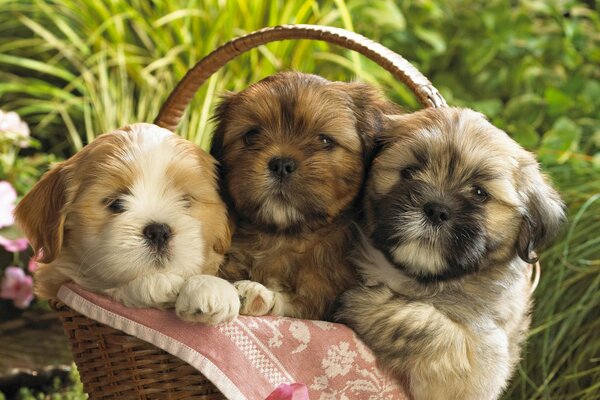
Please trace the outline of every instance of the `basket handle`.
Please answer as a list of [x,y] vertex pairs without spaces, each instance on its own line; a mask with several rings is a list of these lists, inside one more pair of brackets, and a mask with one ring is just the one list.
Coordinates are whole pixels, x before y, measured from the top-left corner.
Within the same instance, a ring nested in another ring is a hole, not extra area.
[[441,107],[446,106],[446,102],[429,80],[404,58],[382,45],[356,33],[339,28],[315,25],[297,24],[299,25],[285,25],[265,28],[234,39],[221,46],[206,56],[190,69],[176,87],[163,105],[154,123],[159,126],[174,131],[178,125],[185,110],[193,98],[199,87],[212,75],[228,62],[239,55],[259,46],[267,43],[292,39],[308,39],[328,42],[357,52],[369,58],[391,73],[397,79],[404,83],[415,95],[423,107]]

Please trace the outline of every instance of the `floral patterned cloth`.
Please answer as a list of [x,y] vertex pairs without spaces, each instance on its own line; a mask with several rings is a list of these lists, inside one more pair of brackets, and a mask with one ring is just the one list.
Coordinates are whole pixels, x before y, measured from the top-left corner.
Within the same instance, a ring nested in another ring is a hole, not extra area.
[[151,309],[138,310],[128,308],[106,297],[85,291],[70,282],[61,288],[58,297],[71,308],[93,319],[149,342],[191,364],[210,380],[228,399],[264,399],[282,384],[303,383],[308,389],[309,398],[313,400],[390,399],[409,399],[403,389],[379,370],[374,357],[370,351],[349,328],[343,325],[325,322],[276,317],[239,317],[232,322],[211,327],[186,323],[178,319],[172,310],[166,311]]

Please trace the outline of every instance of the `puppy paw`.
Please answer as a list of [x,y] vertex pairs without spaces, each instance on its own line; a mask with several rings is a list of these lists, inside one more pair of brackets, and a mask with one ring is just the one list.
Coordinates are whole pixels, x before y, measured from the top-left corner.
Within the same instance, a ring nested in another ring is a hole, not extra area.
[[149,294],[151,303],[161,308],[169,308],[174,305],[185,280],[182,276],[171,274],[167,275],[162,275],[157,279],[152,291]]
[[199,322],[211,325],[233,320],[239,313],[240,305],[240,300],[235,287],[225,280],[214,276],[206,275],[197,275],[188,279],[184,284],[180,292],[175,305],[176,314],[182,319],[189,322]]
[[234,285],[239,295],[241,302],[240,314],[245,315],[258,316],[270,314],[275,304],[275,293],[261,284],[257,282],[246,280],[234,282]]
[[105,292],[128,307],[142,308],[152,307],[157,308],[168,308],[174,305],[180,290],[184,282],[184,278],[178,275],[172,274],[158,274],[146,275],[135,279],[122,286],[112,289]]

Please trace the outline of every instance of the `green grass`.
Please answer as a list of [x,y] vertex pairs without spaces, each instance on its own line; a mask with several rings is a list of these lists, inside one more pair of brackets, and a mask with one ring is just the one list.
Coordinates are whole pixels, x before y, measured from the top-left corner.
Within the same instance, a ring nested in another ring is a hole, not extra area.
[[[50,386],[36,390],[24,387],[19,390],[12,398],[16,400],[84,400],[88,398],[87,394],[83,390],[83,386],[80,381],[80,377],[76,366],[72,363],[72,367],[68,377],[62,382],[60,378],[56,377]],[[4,394],[0,391],[0,400],[5,400],[6,398]]]
[[[289,1],[147,0],[113,1],[79,0],[0,0],[0,108],[14,110],[26,119],[45,150],[63,157],[73,153],[100,133],[133,122],[153,120],[162,102],[185,72],[204,55],[231,38],[270,25],[289,23],[325,24],[352,29],[390,47],[412,61],[438,87],[451,104],[469,106],[487,114],[493,122],[536,153],[559,188],[569,208],[569,224],[554,245],[542,254],[543,276],[537,291],[533,326],[523,362],[505,397],[517,399],[592,399],[600,397],[600,228],[600,23],[598,1],[487,1],[429,0],[397,2],[382,0]],[[273,72],[291,68],[342,80],[358,79],[380,85],[392,98],[412,110],[419,107],[409,91],[379,67],[363,57],[319,42],[289,41],[263,46],[231,62],[200,89],[178,132],[206,149],[210,139],[212,110],[220,92],[239,89]]]
[[[195,62],[220,44],[236,36],[266,26],[290,22],[320,24],[339,23],[340,14],[333,5],[319,6],[314,1],[270,2],[241,1],[237,2],[208,1],[150,2],[137,0],[128,2],[74,1],[24,1],[0,0],[4,20],[0,29],[0,64],[9,69],[0,74],[0,94],[4,107],[16,110],[34,124],[34,131],[62,151],[66,150],[63,140],[68,139],[68,148],[77,150],[99,133],[136,121],[152,121],[162,103],[176,83]],[[248,83],[282,69],[293,67],[310,72],[320,63],[347,63],[344,57],[333,58],[324,44],[311,42],[297,43],[276,43],[252,52],[227,66],[202,87],[180,129],[182,135],[206,147],[210,128],[210,111],[219,93],[242,88]],[[331,78],[343,78],[348,71],[332,68]],[[45,133],[61,131],[59,136]]]
[[[563,196],[571,206],[569,225],[554,246],[542,254],[542,278],[535,294],[534,319],[524,359],[519,368],[518,377],[514,381],[506,397],[524,399],[597,399],[600,393],[600,320],[598,316],[600,300],[600,259],[599,255],[600,239],[598,232],[600,225],[600,192],[597,187],[597,174],[590,174],[568,184],[563,182],[562,189]],[[593,181],[596,194],[587,197],[580,188]]]

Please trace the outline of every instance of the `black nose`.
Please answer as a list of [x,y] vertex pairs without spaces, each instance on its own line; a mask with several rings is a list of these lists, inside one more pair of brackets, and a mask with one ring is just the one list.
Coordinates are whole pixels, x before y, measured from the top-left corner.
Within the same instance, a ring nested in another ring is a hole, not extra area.
[[151,223],[144,228],[143,233],[144,236],[151,245],[156,246],[160,251],[165,247],[172,235],[171,229],[168,225],[160,223]]
[[287,157],[276,157],[269,160],[268,167],[271,172],[271,174],[277,177],[284,178],[295,171],[297,167],[297,163],[293,158]]
[[442,204],[431,202],[424,204],[423,208],[424,212],[427,217],[431,222],[436,224],[440,224],[450,219],[450,211],[448,207]]

